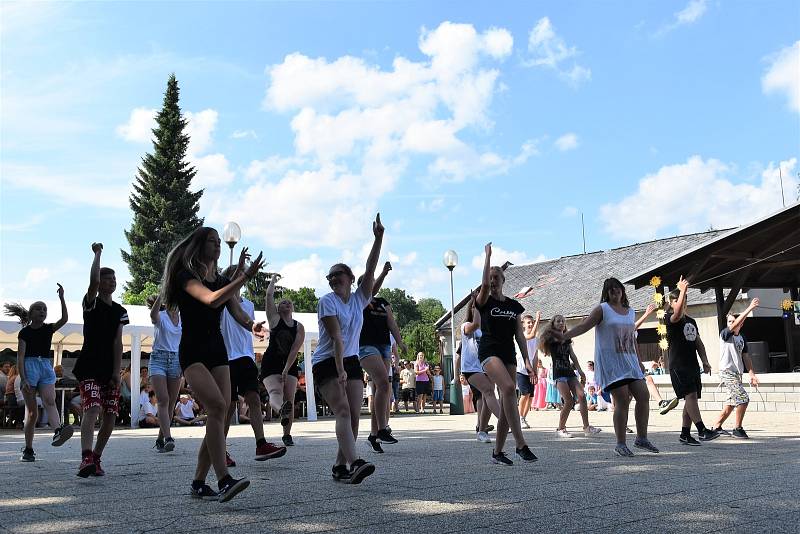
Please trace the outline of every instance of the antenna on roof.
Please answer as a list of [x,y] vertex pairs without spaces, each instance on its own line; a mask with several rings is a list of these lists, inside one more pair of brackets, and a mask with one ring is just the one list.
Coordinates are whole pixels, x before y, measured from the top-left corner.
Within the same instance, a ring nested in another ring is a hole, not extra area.
[[582,211],[581,213],[581,223],[582,229],[583,249],[583,254],[586,254],[586,244],[585,233],[584,216]]
[[782,170],[779,162],[779,174],[781,190],[782,200],[783,205],[784,209],[786,207],[784,193],[782,178]]

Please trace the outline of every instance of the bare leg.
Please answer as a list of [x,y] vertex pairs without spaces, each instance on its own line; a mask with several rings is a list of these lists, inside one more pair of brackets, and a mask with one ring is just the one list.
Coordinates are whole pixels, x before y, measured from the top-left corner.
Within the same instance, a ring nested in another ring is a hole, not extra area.
[[637,438],[646,439],[647,437],[650,411],[649,404],[649,396],[648,389],[640,379],[628,384],[629,393],[632,395],[636,402],[634,413],[636,421],[637,434]]
[[389,381],[384,359],[379,355],[371,355],[361,359],[361,366],[369,375],[372,380],[373,386],[373,408],[371,412],[371,435],[376,435],[378,431],[384,429],[388,424],[388,411],[391,385]]
[[685,395],[684,414],[684,426],[689,426],[693,423],[698,423],[702,421],[698,403],[697,392],[693,392]]
[[157,414],[160,428],[158,438],[159,439],[171,437],[170,428],[170,423],[171,419],[169,416],[171,412],[170,407],[170,402],[169,391],[167,383],[167,377],[162,375],[150,375],[150,380],[156,394],[157,402]]
[[[522,432],[520,419],[517,412],[514,408],[517,406],[515,376],[517,368],[513,365],[505,365],[498,357],[490,357],[484,364],[484,370],[492,382],[496,384],[499,390],[502,401],[502,412],[506,417],[507,423],[514,437],[518,449],[527,446]],[[500,427],[498,424],[498,442],[500,438]],[[500,453],[501,449],[496,446],[495,451]]]
[[[32,443],[34,435],[36,423],[37,423],[39,414],[36,399],[36,393],[34,389],[31,388],[27,391],[23,390],[26,412],[24,424],[25,448],[32,448]],[[91,442],[90,440],[89,449],[91,446]]]
[[282,380],[282,375],[278,374],[270,375],[264,378],[263,382],[268,392],[269,398],[269,405],[276,415],[280,413],[280,409],[284,401],[284,386]]
[[652,376],[646,374],[645,379],[647,384],[647,388],[650,394],[650,397],[654,399],[658,402],[662,402],[662,398],[657,387],[654,382]]
[[190,384],[195,395],[207,412],[206,433],[198,453],[198,460],[194,479],[204,481],[212,464],[218,481],[229,474],[225,459],[225,421],[229,406],[231,396],[229,367],[225,365],[215,367],[210,371],[203,365],[198,362],[189,366],[184,372],[187,379]]
[[[498,423],[496,433],[494,452],[496,454],[502,452],[509,430],[509,426],[508,419],[505,407],[505,399],[502,395],[499,400],[501,408],[501,414],[498,419]],[[511,405],[515,407],[515,404]]]
[[479,430],[485,432],[488,427],[488,422],[491,416],[491,412],[482,397],[478,402],[478,426]]
[[556,385],[559,392],[564,401],[560,411],[559,424],[558,430],[562,430],[566,429],[566,422],[574,406],[574,401],[572,389],[570,387],[568,382],[558,381]]
[[[501,414],[501,407],[498,399],[495,394],[495,389],[494,385],[486,374],[482,373],[475,373],[469,377],[469,384],[478,389],[481,393],[482,402],[485,408],[490,414],[494,414],[499,421]],[[487,416],[487,422],[489,417]]]
[[101,456],[104,449],[114,429],[116,421],[116,415],[108,412],[103,412],[100,427],[97,434],[94,450],[94,452],[97,456]]
[[735,424],[736,428],[742,428],[743,424],[743,418],[748,407],[748,403],[741,404],[735,407]]
[[614,389],[610,392],[614,402],[613,411],[613,421],[616,439],[618,444],[626,444],[626,432],[628,417],[628,413],[630,401],[630,392],[627,384]]
[[328,380],[319,387],[322,396],[333,412],[335,419],[335,428],[338,445],[336,464],[338,465],[351,464],[356,458],[356,454],[355,441],[352,429],[352,425],[348,395],[344,385],[335,378]]
[[294,419],[294,401],[297,388],[297,378],[291,375],[287,375],[283,385],[283,398],[291,402],[292,404],[292,409],[290,415],[288,424],[283,427],[283,435],[286,436],[290,435],[291,430]]
[[261,400],[257,391],[248,391],[245,396],[245,400],[249,408],[250,423],[254,433],[254,436],[257,442],[264,438],[263,417],[261,409]]
[[84,411],[81,422],[81,451],[92,450],[92,447],[94,439],[94,428],[101,411],[101,407],[95,406]]

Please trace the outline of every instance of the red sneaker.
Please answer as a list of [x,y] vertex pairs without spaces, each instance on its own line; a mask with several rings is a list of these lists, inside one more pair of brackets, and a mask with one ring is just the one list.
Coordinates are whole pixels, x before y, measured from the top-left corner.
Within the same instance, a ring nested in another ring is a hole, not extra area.
[[93,459],[95,467],[95,472],[92,474],[95,476],[105,476],[106,472],[102,469],[101,464],[100,456],[93,453]]
[[86,478],[90,476],[95,474],[96,469],[96,465],[94,459],[94,455],[90,453],[83,456],[77,475],[82,478]]
[[236,467],[236,463],[232,458],[228,452],[227,450],[226,453],[226,466],[230,468],[231,467]]
[[263,461],[269,459],[279,458],[285,454],[287,450],[285,446],[281,446],[279,447],[272,443],[267,442],[256,447],[256,455],[255,459],[258,461]]

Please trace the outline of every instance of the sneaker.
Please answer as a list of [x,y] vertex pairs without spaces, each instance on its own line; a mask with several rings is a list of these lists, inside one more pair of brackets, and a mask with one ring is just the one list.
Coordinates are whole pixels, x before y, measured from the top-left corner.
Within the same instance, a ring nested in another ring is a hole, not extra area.
[[164,451],[162,452],[172,452],[175,448],[175,440],[171,437],[169,437],[164,440]]
[[493,464],[510,466],[513,465],[513,461],[506,456],[504,452],[498,453],[492,453],[492,462]]
[[660,411],[661,416],[666,414],[673,409],[678,406],[679,402],[679,398],[673,398],[668,401],[662,401],[663,407],[660,402],[659,404],[661,408]]
[[654,453],[660,453],[659,449],[654,446],[648,439],[644,438],[637,438],[634,442],[634,447],[642,449]]
[[516,453],[517,457],[526,462],[534,462],[538,460],[534,453],[532,453],[527,445],[516,449]]
[[164,453],[165,451],[165,443],[163,439],[157,439],[154,444],[153,448],[155,448],[158,453]]
[[281,406],[280,411],[280,422],[282,426],[286,426],[289,424],[292,410],[292,402],[289,400],[285,400]]
[[524,417],[520,419],[521,427],[521,428],[526,429],[530,429],[530,425],[529,424],[526,420]]
[[700,441],[710,441],[719,438],[720,434],[710,429],[706,428],[703,432],[698,433],[698,438],[699,436]]
[[739,428],[734,428],[731,434],[733,437],[743,439],[749,439],[749,437],[745,431],[742,427],[737,427]]
[[635,433],[634,432],[630,427],[626,427],[626,433],[631,434]]
[[700,446],[701,444],[700,442],[695,439],[690,435],[682,435],[678,438],[680,442],[686,445],[695,446]]
[[359,484],[368,476],[374,473],[375,469],[374,465],[365,461],[362,459],[356,459],[351,465],[349,472],[350,477],[349,482],[351,484]]
[[726,430],[721,427],[716,427],[718,428],[712,429],[716,432],[721,435],[724,435],[729,437],[732,435],[731,432],[730,432]]
[[488,425],[486,429],[486,433],[491,432],[495,429],[494,425]]
[[77,475],[82,478],[86,478],[90,476],[95,474],[96,466],[94,460],[94,455],[91,453],[83,456]]
[[368,437],[368,441],[371,446],[374,453],[379,453],[377,454],[384,453],[384,452],[381,446],[381,444],[377,436],[369,435]]
[[198,487],[191,486],[190,491],[191,497],[206,500],[210,500],[214,501],[218,500],[219,494],[206,484],[204,484]]
[[229,501],[239,493],[247,488],[250,484],[249,480],[245,478],[239,479],[234,479],[231,477],[226,484],[219,487],[218,496],[218,501],[223,503]]
[[378,440],[385,444],[394,444],[398,443],[398,440],[392,436],[391,431],[387,428],[378,431],[377,436]]
[[556,432],[557,437],[562,438],[571,438],[573,437],[571,433],[570,433],[565,429],[558,429]]
[[294,446],[294,443],[291,435],[285,435],[281,438],[285,446]]
[[73,434],[73,427],[70,425],[63,425],[57,428],[56,427],[52,440],[52,446],[57,447],[63,445],[66,441],[70,439]]
[[236,467],[236,463],[230,455],[228,451],[226,449],[226,466],[230,468],[232,467]]
[[590,426],[584,428],[584,434],[586,437],[590,437],[595,434],[602,432],[602,429],[597,428],[590,425]]
[[255,461],[264,461],[269,459],[273,459],[281,457],[286,454],[287,450],[285,446],[276,446],[274,443],[266,442],[261,445],[256,447],[256,452]]
[[20,461],[25,462],[34,462],[35,460],[35,454],[33,449],[31,448],[23,448],[22,451],[22,455]]
[[332,476],[335,481],[340,481],[344,482],[349,481],[350,475],[349,471],[345,465],[335,465],[332,469]]
[[624,457],[633,457],[634,455],[632,451],[628,448],[626,444],[617,444],[614,451],[617,455]]
[[490,436],[485,432],[478,432],[477,435],[477,441],[484,443],[490,443],[492,442]]
[[102,469],[100,456],[93,454],[93,458],[95,467],[95,472],[92,474],[95,476],[105,476],[106,472]]

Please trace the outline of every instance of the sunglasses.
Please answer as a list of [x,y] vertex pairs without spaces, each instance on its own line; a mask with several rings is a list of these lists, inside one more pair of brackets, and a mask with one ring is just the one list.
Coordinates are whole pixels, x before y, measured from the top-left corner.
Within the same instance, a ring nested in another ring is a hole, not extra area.
[[346,271],[342,270],[338,270],[328,274],[326,277],[327,280],[330,281],[336,277],[342,275],[347,274]]

